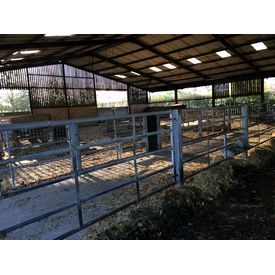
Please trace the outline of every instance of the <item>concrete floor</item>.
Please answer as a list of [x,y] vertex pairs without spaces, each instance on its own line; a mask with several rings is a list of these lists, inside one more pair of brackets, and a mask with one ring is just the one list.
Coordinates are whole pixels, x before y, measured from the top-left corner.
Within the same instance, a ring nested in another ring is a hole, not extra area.
[[[38,189],[22,194],[0,200],[0,230],[32,218],[36,217],[45,213],[76,201],[74,180],[70,179],[59,183]],[[78,226],[78,221],[77,208],[73,207],[62,212],[9,233],[3,238],[8,239],[52,239]],[[134,168],[133,163],[125,163],[91,173],[80,177],[80,193],[82,198],[89,195],[114,187],[124,182],[134,179],[133,174]],[[134,183],[126,187],[119,189],[88,202],[82,204],[84,223],[89,221],[136,198],[136,184]],[[138,162],[139,171],[143,171],[143,175],[148,171],[144,168],[152,168],[152,165],[158,169],[169,165],[169,159],[163,156],[155,156],[143,158]],[[158,177],[157,181],[151,177],[141,182],[141,192],[145,193],[154,188],[161,187],[159,177],[172,178],[166,172],[152,177]],[[76,235],[72,238],[80,238],[85,231]],[[121,171],[125,173],[121,177]],[[164,184],[168,184],[165,180]]]

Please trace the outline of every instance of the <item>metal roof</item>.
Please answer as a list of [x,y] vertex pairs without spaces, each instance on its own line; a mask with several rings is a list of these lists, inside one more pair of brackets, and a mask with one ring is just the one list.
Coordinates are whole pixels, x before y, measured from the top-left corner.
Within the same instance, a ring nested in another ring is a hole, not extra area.
[[[135,35],[127,34],[98,35],[80,34],[68,36],[56,36],[52,37],[41,34],[29,34],[23,35],[11,34],[0,35],[0,71],[25,67],[29,67],[53,64],[61,61],[67,64],[137,87],[151,91],[157,91],[196,86],[249,78],[275,76],[275,35],[267,34],[228,34],[224,35],[210,34],[139,34]],[[268,47],[264,50],[257,51],[250,45],[261,41]],[[39,48],[40,52],[36,54],[22,55],[19,51]],[[223,50],[229,52],[231,56],[223,59],[215,53]],[[186,60],[190,58],[198,58],[202,63],[193,64]],[[157,67],[163,71],[155,72],[148,68],[153,66]],[[168,63],[173,64],[176,68],[170,69],[163,66]],[[125,78],[117,78],[118,73],[127,77]],[[11,60],[24,57],[24,59],[11,61]],[[140,75],[131,73],[132,70]]]

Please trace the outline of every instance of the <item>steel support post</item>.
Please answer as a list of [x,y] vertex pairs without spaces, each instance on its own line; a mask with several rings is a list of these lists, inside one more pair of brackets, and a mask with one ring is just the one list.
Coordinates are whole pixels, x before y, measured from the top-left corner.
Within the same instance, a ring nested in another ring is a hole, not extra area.
[[227,141],[227,133],[225,133],[224,136],[224,159],[226,160],[228,158],[228,154]]
[[138,171],[136,155],[136,121],[134,116],[132,119],[133,141],[133,148],[134,162],[135,176],[136,188],[137,196],[137,200],[140,200],[140,184],[139,180]]
[[183,155],[182,148],[182,141],[181,124],[181,120],[180,111],[178,110],[172,110],[170,114],[170,121],[171,135],[172,155],[172,163],[174,167],[173,170],[173,178],[174,178],[177,185],[180,185],[183,181],[183,160],[182,153]]
[[202,113],[200,110],[198,113],[198,128],[199,136],[201,139],[203,135],[202,120]]
[[[160,119],[160,115],[158,114],[156,115],[157,131],[161,131],[161,127],[160,123],[161,123]],[[162,147],[161,137],[161,133],[158,133],[157,135],[157,139],[158,149],[161,149]]]
[[145,116],[143,116],[143,134],[146,135],[143,139],[143,140],[145,144],[146,152],[149,152],[148,138],[147,134],[148,132],[147,121],[147,117]]
[[80,165],[80,156],[78,147],[79,145],[79,141],[77,128],[77,124],[73,122],[71,122],[69,126],[70,132],[70,138],[71,142],[70,147],[71,151],[72,165],[73,173],[75,184],[76,198],[78,210],[78,213],[79,223],[81,227],[83,224],[83,217],[82,213],[81,200],[79,182],[79,172],[81,168]]
[[11,179],[11,183],[12,189],[15,189],[16,185],[16,183],[13,167],[13,163],[11,161],[11,150],[10,146],[9,137],[8,131],[5,131],[3,136],[4,140],[4,142],[6,145],[7,150],[8,154],[9,161],[9,165],[8,165],[9,167]]
[[[117,161],[120,157],[121,159],[121,151],[120,144],[116,142],[115,145],[116,149]],[[117,134],[116,125],[116,121],[117,120],[113,119],[113,124],[114,134],[114,138],[117,139]]]
[[231,108],[229,107],[227,107],[227,116],[228,122],[227,120],[228,124],[228,131],[231,131]]
[[175,94],[174,101],[177,105],[178,101],[178,91],[176,88],[174,92]]
[[263,104],[265,100],[264,89],[264,78],[261,78],[261,91],[260,89],[261,95],[261,103]]
[[249,145],[249,140],[248,123],[249,123],[248,118],[248,105],[243,105],[241,109],[242,123],[242,143],[244,151],[243,154],[245,156],[247,156],[247,149]]
[[212,107],[215,107],[215,98],[214,85],[212,85]]

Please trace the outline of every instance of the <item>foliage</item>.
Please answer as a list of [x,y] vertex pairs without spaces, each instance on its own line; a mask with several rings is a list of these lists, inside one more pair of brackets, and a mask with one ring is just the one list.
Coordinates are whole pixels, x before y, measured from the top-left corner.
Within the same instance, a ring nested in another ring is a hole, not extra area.
[[29,111],[30,109],[28,91],[24,90],[0,90],[0,112],[20,112]]

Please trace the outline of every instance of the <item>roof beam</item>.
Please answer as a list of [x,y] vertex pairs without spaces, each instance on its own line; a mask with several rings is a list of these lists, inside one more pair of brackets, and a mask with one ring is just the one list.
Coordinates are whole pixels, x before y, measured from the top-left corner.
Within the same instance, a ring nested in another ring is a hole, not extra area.
[[63,41],[47,42],[48,41],[33,43],[8,43],[0,44],[0,51],[13,50],[34,49],[50,48],[63,47],[85,46],[93,46],[118,43],[129,42],[129,40],[126,36],[126,38],[116,39],[108,38],[104,39],[100,39],[88,41],[87,40],[73,41],[67,41],[61,40]]
[[179,67],[196,75],[204,79],[208,78],[203,74],[193,69],[188,66],[184,65],[176,59],[172,57],[170,57],[156,49],[155,48],[140,41],[135,39],[133,39],[133,42],[151,52],[161,57],[169,62],[171,62],[175,64]]
[[125,65],[114,60],[108,58],[99,54],[95,53],[91,55],[99,59],[101,59],[118,67],[124,68],[125,69],[130,72],[130,71],[134,71],[145,77],[150,78],[148,79],[154,80],[163,84],[164,84],[169,88],[173,89],[173,84],[172,86],[169,82],[165,81],[158,77],[156,77],[152,75],[145,73],[142,71],[136,69],[127,65]]
[[[197,47],[199,47],[212,43],[216,42],[216,40],[215,39],[211,39],[203,42],[196,43],[196,44],[185,47],[180,48],[175,50],[171,50],[171,51],[165,53],[167,57],[167,55],[169,55],[181,52],[181,51],[185,51],[185,52],[190,49]],[[158,57],[156,54],[155,56],[149,57],[143,58],[145,59],[137,60],[126,63],[127,65],[131,65],[142,61],[146,61]],[[113,59],[119,58],[124,56],[132,54],[132,52],[127,52],[129,53],[118,56],[114,56]],[[228,37],[234,37],[238,35],[236,35],[228,35]],[[160,46],[156,44],[155,44],[150,46],[153,47]],[[178,60],[184,60],[190,57],[185,57],[187,58],[182,58]],[[100,63],[99,60],[96,64]],[[113,66],[109,68],[112,69],[113,67]],[[193,56],[191,57],[195,57],[197,56]],[[156,64],[155,66],[157,66]]]
[[[162,41],[152,45],[154,47],[160,46],[164,44],[170,43],[177,40],[182,39],[186,37],[191,36],[191,34],[187,34],[183,35],[179,35],[175,37]],[[115,59],[119,58],[136,53],[145,50],[142,47],[138,49],[136,49],[136,50],[124,53],[114,56],[112,57]],[[95,65],[101,62],[99,61],[93,64],[95,64]],[[144,36],[143,34],[142,36]]]
[[260,72],[258,68],[248,59],[237,49],[233,46],[227,41],[219,35],[215,34],[212,34],[212,37],[216,39],[219,42],[225,47],[237,56],[251,68],[258,74],[260,75]]

